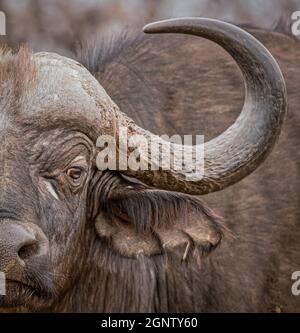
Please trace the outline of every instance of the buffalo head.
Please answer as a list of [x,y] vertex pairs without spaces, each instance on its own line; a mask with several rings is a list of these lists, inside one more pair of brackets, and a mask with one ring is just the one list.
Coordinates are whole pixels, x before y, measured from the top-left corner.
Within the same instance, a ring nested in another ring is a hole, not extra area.
[[[144,31],[148,33],[182,33],[205,37],[217,43],[230,53],[240,67],[245,80],[246,96],[243,110],[234,124],[219,136],[204,144],[205,159],[204,176],[201,180],[191,181],[188,172],[172,169],[151,170],[151,156],[139,156],[149,160],[148,170],[99,170],[96,164],[97,150],[96,141],[100,135],[110,135],[122,139],[118,130],[120,126],[128,128],[129,135],[140,134],[149,139],[163,142],[160,138],[140,127],[127,117],[110,98],[92,74],[79,63],[56,54],[44,52],[33,54],[26,48],[21,48],[18,52],[2,49],[0,59],[0,137],[0,271],[6,274],[6,296],[0,296],[0,307],[5,310],[12,308],[22,310],[49,308],[56,303],[64,303],[63,299],[83,275],[88,276],[96,265],[129,265],[129,261],[162,256],[168,252],[177,253],[181,260],[200,258],[218,245],[222,236],[223,229],[217,217],[195,196],[219,190],[237,182],[257,168],[270,151],[279,134],[286,109],[286,95],[284,79],[276,62],[267,50],[253,37],[241,29],[219,21],[207,19],[180,19],[158,22],[147,26]],[[171,155],[175,150],[175,146],[171,143]]]

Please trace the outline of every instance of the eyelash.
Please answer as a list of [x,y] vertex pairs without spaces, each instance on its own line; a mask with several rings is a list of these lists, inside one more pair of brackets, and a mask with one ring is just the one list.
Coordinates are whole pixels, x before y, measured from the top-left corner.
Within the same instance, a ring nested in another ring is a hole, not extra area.
[[[71,167],[66,170],[66,174],[67,176],[75,181],[79,180],[81,178],[84,171],[82,168],[77,166],[72,166],[74,167]],[[73,176],[72,177],[72,172],[74,172]],[[79,173],[81,174],[78,175],[78,173]],[[77,173],[77,176],[76,174]]]

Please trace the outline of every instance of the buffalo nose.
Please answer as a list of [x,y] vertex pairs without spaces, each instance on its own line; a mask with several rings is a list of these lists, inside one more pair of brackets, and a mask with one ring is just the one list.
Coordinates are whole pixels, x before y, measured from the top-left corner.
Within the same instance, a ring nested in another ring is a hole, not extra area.
[[20,273],[26,265],[26,262],[34,258],[47,252],[47,242],[36,227],[32,228],[5,221],[1,221],[0,226],[0,271],[7,273],[12,272],[15,274]]

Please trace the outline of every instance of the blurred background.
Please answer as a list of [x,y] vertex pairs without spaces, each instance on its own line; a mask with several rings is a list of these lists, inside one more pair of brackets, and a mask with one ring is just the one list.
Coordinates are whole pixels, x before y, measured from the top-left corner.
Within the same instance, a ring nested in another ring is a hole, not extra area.
[[114,33],[129,27],[142,28],[143,24],[156,20],[166,18],[188,16],[203,16],[223,19],[232,23],[245,24],[255,27],[290,32],[290,17],[292,12],[300,9],[300,0],[202,0],[66,0],[0,0],[0,9],[6,14],[7,26],[7,35],[4,39],[13,46],[25,41],[35,50],[54,51],[67,55],[73,51],[77,40],[84,40],[96,33]]

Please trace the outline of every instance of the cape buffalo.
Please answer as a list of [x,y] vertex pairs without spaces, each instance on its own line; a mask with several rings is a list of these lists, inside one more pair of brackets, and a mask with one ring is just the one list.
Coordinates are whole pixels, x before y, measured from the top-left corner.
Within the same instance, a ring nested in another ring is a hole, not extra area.
[[[1,128],[0,165],[0,270],[6,276],[6,295],[0,296],[0,311],[7,312],[49,311],[54,312],[144,312],[299,311],[300,299],[291,293],[292,273],[300,269],[299,180],[299,107],[300,47],[298,42],[283,34],[251,30],[252,35],[233,25],[212,19],[187,18],[157,22],[145,27],[145,33],[181,33],[185,35],[123,35],[108,42],[88,41],[73,59],[46,52],[32,54],[28,48],[22,46],[17,52],[2,47],[0,62],[0,124]],[[98,170],[96,163],[98,136],[106,134],[122,140],[118,129],[120,124],[128,129],[130,135],[138,133],[149,139],[159,140],[156,134],[205,134],[205,172],[202,180],[192,181],[186,171],[174,170]],[[262,41],[278,61],[287,82],[287,93],[284,79],[275,59],[256,38]],[[280,139],[270,154],[282,128]],[[249,175],[270,155],[258,170]],[[285,118],[288,95],[289,111]],[[204,203],[199,196],[206,194]],[[244,97],[243,78],[246,92]],[[210,41],[224,48],[228,53]]]

